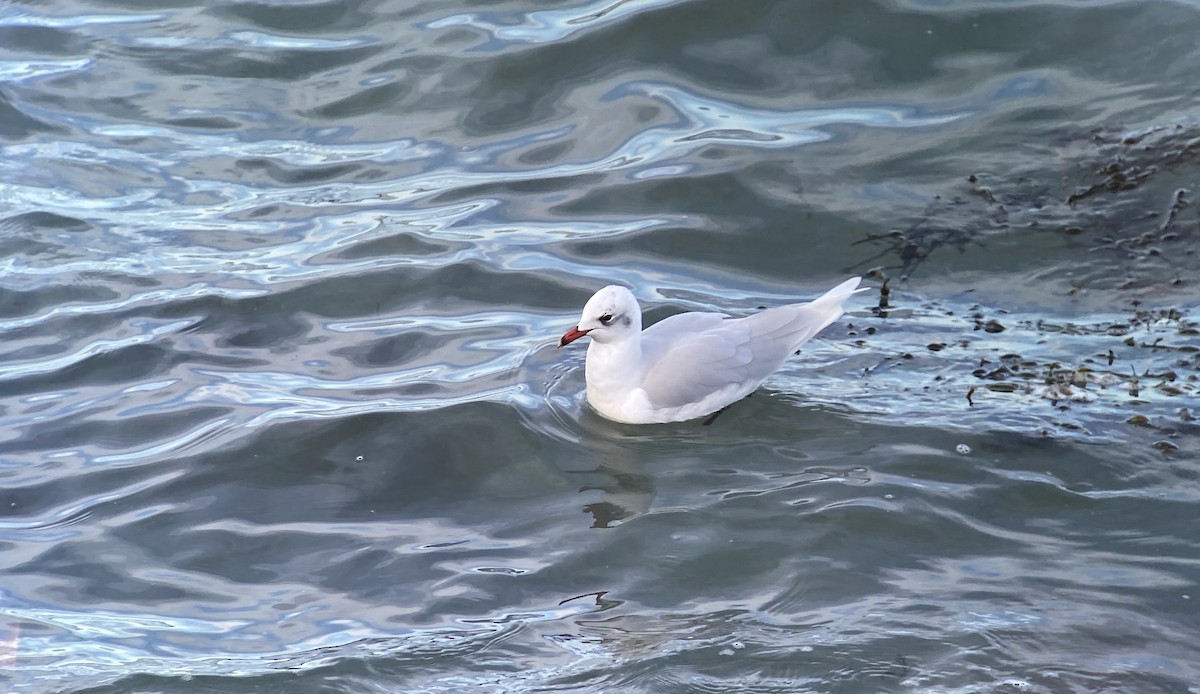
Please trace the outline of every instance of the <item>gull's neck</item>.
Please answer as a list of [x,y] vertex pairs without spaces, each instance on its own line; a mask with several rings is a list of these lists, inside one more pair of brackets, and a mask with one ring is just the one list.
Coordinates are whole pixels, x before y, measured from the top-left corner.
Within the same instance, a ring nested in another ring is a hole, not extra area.
[[634,389],[641,386],[644,375],[642,356],[641,335],[639,330],[622,340],[604,343],[593,340],[589,346],[586,359],[587,397],[593,407],[602,412],[615,410],[623,404]]

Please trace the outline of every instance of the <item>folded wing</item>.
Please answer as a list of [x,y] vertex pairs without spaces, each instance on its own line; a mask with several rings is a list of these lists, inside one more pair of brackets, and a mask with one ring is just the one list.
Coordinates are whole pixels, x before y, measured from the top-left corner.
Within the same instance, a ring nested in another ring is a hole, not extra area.
[[649,365],[642,386],[654,408],[678,408],[707,401],[714,411],[751,393],[798,348],[843,314],[842,303],[854,292],[859,280],[855,278],[843,283],[813,302],[773,308],[741,319],[731,319],[721,314],[703,313],[683,314],[669,318],[647,329],[643,337],[644,357]]

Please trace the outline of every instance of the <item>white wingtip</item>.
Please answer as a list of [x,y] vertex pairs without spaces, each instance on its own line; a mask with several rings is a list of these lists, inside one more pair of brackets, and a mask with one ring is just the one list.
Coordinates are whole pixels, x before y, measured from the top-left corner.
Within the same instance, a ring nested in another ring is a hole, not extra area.
[[827,302],[835,302],[839,304],[853,294],[858,292],[867,291],[867,287],[859,288],[862,278],[860,277],[852,277],[839,284],[814,301],[812,303]]

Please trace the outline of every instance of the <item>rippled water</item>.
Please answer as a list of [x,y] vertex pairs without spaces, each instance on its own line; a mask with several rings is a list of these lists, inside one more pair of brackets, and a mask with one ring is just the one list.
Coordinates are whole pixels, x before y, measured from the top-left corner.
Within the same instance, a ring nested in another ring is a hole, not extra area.
[[[0,682],[6,691],[212,692],[680,691],[1189,692],[1200,682],[1200,573],[1197,319],[1200,223],[1200,7],[1192,2],[738,2],[657,0],[584,3],[228,2],[187,5],[129,1],[14,3],[0,8],[0,549]],[[553,348],[592,290],[615,280],[635,288],[651,321],[688,308],[746,311],[815,295],[850,274],[871,272],[871,291],[762,389],[711,425],[616,426],[585,407],[581,350]]]

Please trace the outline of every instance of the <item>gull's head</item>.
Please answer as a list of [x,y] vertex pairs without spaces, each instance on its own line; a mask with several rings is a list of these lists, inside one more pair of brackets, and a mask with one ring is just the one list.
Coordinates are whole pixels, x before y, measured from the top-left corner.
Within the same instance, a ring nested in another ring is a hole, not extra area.
[[617,342],[639,334],[641,330],[641,314],[639,305],[632,292],[622,286],[610,285],[598,290],[586,304],[581,315],[578,325],[565,333],[559,341],[559,348],[586,335],[601,343]]

